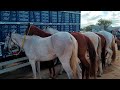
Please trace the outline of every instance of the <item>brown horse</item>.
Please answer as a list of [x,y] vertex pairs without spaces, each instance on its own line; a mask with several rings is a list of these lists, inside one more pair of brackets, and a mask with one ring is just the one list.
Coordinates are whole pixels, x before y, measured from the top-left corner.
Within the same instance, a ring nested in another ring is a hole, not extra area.
[[[77,41],[78,43],[78,56],[82,63],[82,70],[83,74],[82,72],[83,75],[82,75],[84,78],[84,73],[86,70],[86,78],[89,79],[90,73],[96,78],[95,71],[95,60],[96,56],[95,49],[90,39],[85,36],[86,35],[81,34],[78,32],[72,32],[71,35],[73,35]],[[35,26],[33,25],[28,29],[26,30],[26,34],[29,33],[29,35],[37,35],[41,37],[47,37],[52,35],[48,33],[47,33],[42,30],[41,30]],[[87,60],[87,59],[86,55],[88,51],[90,60],[91,61]]]
[[103,69],[105,66],[105,60],[106,54],[105,56],[106,44],[106,40],[104,36],[100,34],[96,33],[101,39],[101,50],[102,48],[101,52],[102,50],[101,55],[102,63]]
[[[86,72],[86,79],[89,79],[90,73],[93,77],[94,75],[94,78],[96,78],[95,71],[95,67],[96,69],[95,65],[95,61],[96,55],[94,47],[90,39],[84,35],[78,32],[71,32],[71,35],[73,35],[77,41],[78,43],[78,56],[82,63],[82,75],[84,79],[85,70]],[[86,56],[86,55],[88,51],[89,57],[89,61]]]
[[[43,33],[45,32],[41,30],[35,26],[33,24],[31,27],[29,23],[28,27],[25,32],[26,35],[36,35],[42,37],[48,37],[52,35],[49,33]],[[52,78],[54,78],[56,74],[55,75],[55,70],[54,65],[55,67],[54,63],[56,59],[58,64],[58,58],[55,59],[50,61],[46,61],[46,65],[47,63],[49,70],[51,79]]]

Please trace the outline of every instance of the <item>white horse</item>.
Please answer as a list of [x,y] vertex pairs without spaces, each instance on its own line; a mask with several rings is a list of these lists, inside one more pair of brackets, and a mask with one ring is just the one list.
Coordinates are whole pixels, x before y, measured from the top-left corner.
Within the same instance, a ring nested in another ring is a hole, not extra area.
[[51,34],[54,34],[60,32],[64,32],[62,31],[58,31],[57,29],[49,28],[51,27],[47,27],[44,29],[43,30]]
[[112,59],[115,60],[116,56],[115,43],[115,37],[110,33],[106,31],[99,31],[98,33],[104,36],[106,40],[106,64],[110,65],[112,61]]
[[[26,55],[29,59],[30,64],[31,64],[35,80],[37,77],[36,66],[36,62],[45,61],[49,61],[55,59],[57,57],[58,57],[63,67],[67,74],[69,79],[82,78],[81,69],[79,66],[78,60],[79,60],[77,56],[77,50],[78,46],[77,42],[73,36],[68,33],[57,33],[51,36],[44,38],[37,36],[26,36],[26,38],[24,38],[24,35],[17,34],[12,32],[11,37],[9,37],[9,44],[10,48],[15,44],[16,44],[22,48],[23,48],[26,54]],[[38,68],[37,66],[39,77],[40,78],[41,78],[40,73],[40,63],[38,63]],[[25,40],[24,42],[23,44],[23,40]]]
[[[96,61],[98,62],[98,68],[96,69],[96,73],[98,70],[99,69],[99,76],[101,76],[101,74],[103,73],[103,69],[102,69],[102,62],[101,62],[101,38],[98,35],[92,32],[85,32],[85,33],[81,33],[88,37],[92,42],[95,48],[96,54],[98,56],[96,57]],[[48,27],[46,29],[43,30],[51,34],[54,34],[59,32],[62,32],[52,28]],[[63,32],[63,31],[62,31]]]

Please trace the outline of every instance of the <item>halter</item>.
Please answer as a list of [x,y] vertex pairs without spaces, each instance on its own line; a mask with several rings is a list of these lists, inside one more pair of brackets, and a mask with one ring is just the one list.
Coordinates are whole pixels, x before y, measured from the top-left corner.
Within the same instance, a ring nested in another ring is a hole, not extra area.
[[[21,48],[20,51],[16,54],[14,54],[8,47],[8,50],[12,52],[13,55],[19,55],[21,51]],[[11,40],[11,35],[10,38],[8,42],[9,44],[10,40],[16,45],[18,44],[14,43],[12,39]],[[15,41],[18,43],[16,40]]]
[[[26,37],[29,33],[30,31],[30,26],[29,29],[26,36],[26,32],[25,34],[24,32],[24,37],[22,41],[22,46],[20,47],[23,48],[26,38]],[[20,50],[17,54],[12,53],[12,54],[17,56],[18,55],[21,53],[21,48]],[[9,41],[11,38],[11,41],[15,44],[12,40],[11,37],[10,37]],[[17,41],[16,40],[16,42],[17,42]]]

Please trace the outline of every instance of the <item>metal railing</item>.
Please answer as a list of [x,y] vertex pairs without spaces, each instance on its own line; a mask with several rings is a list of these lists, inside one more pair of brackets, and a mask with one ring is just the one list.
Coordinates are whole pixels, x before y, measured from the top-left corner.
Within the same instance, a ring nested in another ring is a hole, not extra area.
[[[29,59],[27,57],[23,57],[21,58],[15,59],[8,61],[2,62],[0,63],[0,67],[6,67],[2,69],[0,69],[0,74],[7,73],[5,72],[10,72],[23,67],[30,65],[31,64],[27,61],[26,63],[20,63],[19,62],[24,61]],[[19,64],[8,67],[6,66],[11,65],[15,63],[18,63]]]
[[0,22],[1,25],[27,25],[28,23],[38,25],[80,25],[80,23],[45,23],[33,22]]

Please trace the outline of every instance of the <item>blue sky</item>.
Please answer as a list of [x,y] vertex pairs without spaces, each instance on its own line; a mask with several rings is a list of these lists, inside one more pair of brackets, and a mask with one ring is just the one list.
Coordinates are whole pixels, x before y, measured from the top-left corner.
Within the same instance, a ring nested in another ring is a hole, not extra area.
[[113,24],[111,25],[114,27],[120,26],[120,11],[81,11],[81,28],[87,26],[87,25],[96,24],[99,19],[102,18],[103,19],[112,20]]

